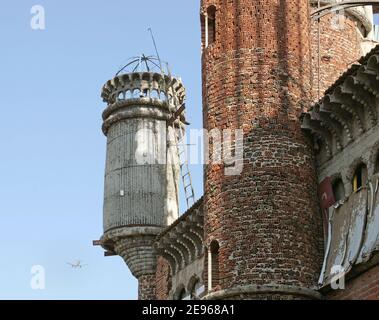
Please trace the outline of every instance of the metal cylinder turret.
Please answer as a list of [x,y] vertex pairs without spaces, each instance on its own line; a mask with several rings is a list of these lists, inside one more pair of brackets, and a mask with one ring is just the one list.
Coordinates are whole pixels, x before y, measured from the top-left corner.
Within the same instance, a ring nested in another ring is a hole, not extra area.
[[176,130],[183,130],[182,121],[183,117],[173,118],[174,114],[185,101],[185,89],[180,81],[161,69],[156,73],[153,68],[159,66],[156,58],[143,56],[130,63],[105,84],[102,90],[102,97],[107,106],[103,113],[103,124],[102,129],[107,138],[107,147],[104,200],[104,234],[100,242],[104,248],[122,257],[135,277],[139,280],[139,299],[154,299],[155,282],[156,256],[153,247],[154,238],[166,227],[178,218],[179,209],[178,192],[179,164],[177,150],[172,134]]

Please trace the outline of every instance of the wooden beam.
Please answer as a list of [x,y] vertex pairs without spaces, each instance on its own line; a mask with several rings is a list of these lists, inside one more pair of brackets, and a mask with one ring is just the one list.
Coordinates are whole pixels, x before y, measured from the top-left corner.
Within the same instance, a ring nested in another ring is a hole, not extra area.
[[102,244],[101,240],[93,240],[93,246],[101,246]]
[[167,125],[170,126],[174,123],[177,118],[185,111],[185,104],[182,104],[180,108],[177,110],[175,112],[171,118],[167,121]]

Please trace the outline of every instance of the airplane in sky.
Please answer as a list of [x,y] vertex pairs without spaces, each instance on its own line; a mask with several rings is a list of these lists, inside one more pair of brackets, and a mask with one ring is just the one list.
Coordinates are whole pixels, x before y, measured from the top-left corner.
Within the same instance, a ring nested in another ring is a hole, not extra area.
[[82,267],[87,266],[87,264],[82,264],[82,261],[81,260],[77,260],[71,263],[69,262],[66,263],[69,265],[73,268],[75,269],[84,268]]

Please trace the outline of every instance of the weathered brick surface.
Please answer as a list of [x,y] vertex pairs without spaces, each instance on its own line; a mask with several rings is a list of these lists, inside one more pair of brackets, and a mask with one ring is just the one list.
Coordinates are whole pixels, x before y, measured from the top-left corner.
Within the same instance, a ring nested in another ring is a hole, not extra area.
[[324,96],[324,92],[355,62],[362,56],[361,44],[362,40],[362,28],[356,28],[360,24],[355,17],[345,12],[345,18],[339,18],[335,15],[328,15],[322,18],[320,22],[320,69],[318,69],[318,63],[319,59],[318,54],[319,39],[318,34],[318,21],[313,21],[311,27],[312,60],[313,82],[313,94],[314,100],[318,100],[319,96],[318,75],[318,70],[320,70],[320,98]]
[[375,266],[359,276],[354,278],[347,282],[345,290],[330,291],[326,298],[333,300],[379,300],[379,266]]
[[170,267],[168,263],[164,258],[160,257],[159,256],[157,263],[156,284],[156,299],[161,300],[165,300],[169,299],[170,285]]
[[150,275],[142,275],[138,280],[138,299],[141,300],[155,300],[156,298],[156,289],[155,291],[156,285],[156,277],[155,273]]
[[[320,24],[320,87],[318,87],[318,23],[309,21],[309,7],[306,1],[292,0],[202,0],[201,10],[204,14],[210,6],[216,6],[216,40],[203,52],[203,103],[204,125],[206,129],[244,129],[244,170],[240,176],[225,176],[223,165],[209,165],[205,167],[205,245],[209,246],[212,239],[220,241],[220,280],[213,291],[253,284],[280,284],[302,286],[310,288],[316,285],[322,262],[323,247],[321,221],[316,194],[317,185],[312,145],[302,133],[298,119],[300,113],[305,110],[327,90],[343,72],[362,55],[360,26],[356,18],[347,13],[343,26],[335,24],[336,16],[323,17]],[[375,276],[369,272],[349,282],[347,291],[330,293],[330,297],[337,299],[371,297],[377,296]],[[167,299],[169,290],[169,268],[164,259],[159,259],[156,278],[157,299]],[[270,299],[296,299],[300,297],[283,294],[242,295],[237,298]],[[202,16],[202,40],[204,48],[205,36],[205,20]],[[207,287],[207,259],[205,259],[204,282]]]
[[216,41],[204,51],[202,59],[203,65],[203,101],[204,127],[209,130],[214,128],[244,129],[244,168],[242,174],[237,176],[225,176],[223,165],[207,165],[205,169],[205,241],[208,246],[213,239],[220,242],[220,289],[233,288],[240,285],[274,283],[306,287],[316,286],[322,258],[322,240],[321,217],[319,213],[316,194],[316,176],[314,166],[314,158],[310,141],[303,135],[298,118],[301,112],[308,106],[311,99],[311,67],[309,9],[308,2],[295,0],[234,1],[202,0],[203,13],[211,5],[216,5]]

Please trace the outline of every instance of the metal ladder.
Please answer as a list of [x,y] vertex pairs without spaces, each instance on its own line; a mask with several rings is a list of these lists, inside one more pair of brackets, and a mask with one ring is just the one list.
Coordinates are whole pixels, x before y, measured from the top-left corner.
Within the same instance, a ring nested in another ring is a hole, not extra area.
[[[181,176],[187,204],[187,210],[195,203],[195,199],[194,188],[193,188],[191,175],[189,169],[187,151],[187,145],[183,133],[181,126],[177,129],[175,127],[173,123],[173,128],[175,140],[175,143],[177,147],[177,152],[179,163]],[[179,105],[179,100],[174,89],[171,83],[171,91],[173,100],[175,105]],[[173,118],[180,119],[180,112],[177,116],[174,114]],[[184,107],[184,103],[182,106],[177,108],[177,111],[183,107]],[[167,96],[167,103],[169,103],[169,100]],[[169,71],[169,76],[171,79],[171,75]]]
[[175,137],[175,141],[177,148],[178,157],[180,169],[181,176],[185,194],[187,206],[187,210],[195,203],[195,199],[194,188],[193,188],[191,175],[189,170],[187,153],[186,146],[186,142],[182,133],[182,128],[176,129],[174,127]]

